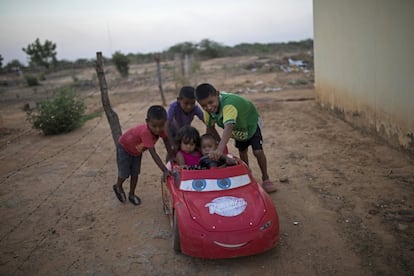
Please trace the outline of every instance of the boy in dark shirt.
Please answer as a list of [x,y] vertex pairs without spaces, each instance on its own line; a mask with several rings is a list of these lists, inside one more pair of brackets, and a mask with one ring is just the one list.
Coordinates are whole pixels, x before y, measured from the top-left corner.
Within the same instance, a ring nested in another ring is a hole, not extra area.
[[203,122],[203,112],[200,107],[196,105],[195,94],[195,89],[189,86],[185,86],[181,88],[179,95],[176,100],[170,104],[167,115],[167,122],[168,136],[171,144],[174,148],[174,142],[179,129],[186,125],[190,125],[196,115]]

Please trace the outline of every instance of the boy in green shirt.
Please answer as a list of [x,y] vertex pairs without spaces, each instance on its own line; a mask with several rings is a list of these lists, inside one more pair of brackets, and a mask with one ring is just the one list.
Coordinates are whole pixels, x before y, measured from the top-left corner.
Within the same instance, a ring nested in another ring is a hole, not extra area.
[[[259,115],[254,105],[246,99],[238,95],[224,92],[218,92],[211,84],[205,83],[200,85],[196,88],[195,95],[198,102],[204,110],[204,121],[207,126],[207,133],[211,133],[220,141],[217,149],[209,153],[209,157],[214,160],[218,160],[222,155],[230,138],[235,139],[235,145],[238,149],[241,160],[248,164],[248,147],[252,145],[253,153],[256,158],[262,174],[263,187],[268,193],[277,191],[276,185],[270,181],[267,171],[267,162],[262,145],[263,141],[261,133],[261,129]],[[224,129],[221,140],[215,128],[215,124]]]

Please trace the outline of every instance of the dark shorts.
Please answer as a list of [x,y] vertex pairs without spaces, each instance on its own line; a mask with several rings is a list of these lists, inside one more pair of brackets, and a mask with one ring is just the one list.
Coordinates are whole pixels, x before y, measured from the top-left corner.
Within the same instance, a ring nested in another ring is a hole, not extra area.
[[131,174],[131,176],[139,175],[140,172],[142,155],[138,156],[134,156],[130,155],[127,151],[125,151],[123,147],[118,144],[117,149],[117,159],[118,173],[118,177],[124,179],[128,178]]
[[260,124],[259,124],[254,135],[249,139],[245,141],[235,141],[235,147],[238,148],[239,151],[243,151],[245,150],[251,145],[253,150],[261,150],[264,148],[262,147],[263,141],[263,137],[262,137]]

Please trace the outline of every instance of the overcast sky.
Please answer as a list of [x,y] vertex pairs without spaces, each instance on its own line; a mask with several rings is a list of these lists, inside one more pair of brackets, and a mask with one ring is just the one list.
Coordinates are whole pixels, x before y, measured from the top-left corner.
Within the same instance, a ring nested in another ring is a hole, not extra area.
[[313,38],[312,0],[144,0],[0,0],[0,54],[4,57],[3,65],[13,59],[26,63],[28,58],[21,49],[39,38],[42,43],[47,39],[57,44],[58,59],[75,60],[79,58],[94,58],[97,51],[102,51],[104,56],[111,56],[113,52],[118,50],[124,53],[145,53],[162,51],[178,43],[188,41],[195,43],[205,38],[230,46],[242,43],[262,43],[295,41]]

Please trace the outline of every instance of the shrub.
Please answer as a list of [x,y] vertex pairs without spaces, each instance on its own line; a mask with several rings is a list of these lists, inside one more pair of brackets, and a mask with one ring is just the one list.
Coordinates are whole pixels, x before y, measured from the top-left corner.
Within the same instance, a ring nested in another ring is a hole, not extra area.
[[37,104],[37,109],[33,112],[28,112],[28,120],[32,123],[33,127],[42,131],[44,135],[50,135],[70,132],[72,130],[81,126],[83,121],[82,120],[85,109],[85,105],[83,101],[78,98],[76,93],[73,89],[65,88],[60,88],[55,97],[49,100],[44,101]]
[[123,77],[127,77],[129,73],[129,58],[125,55],[118,51],[116,51],[112,56],[112,60],[116,67],[118,71],[121,75]]
[[45,81],[46,80],[46,76],[43,72],[42,74],[40,74],[39,78],[41,81]]
[[36,76],[28,75],[26,75],[25,78],[28,86],[35,86],[39,85],[39,82]]

